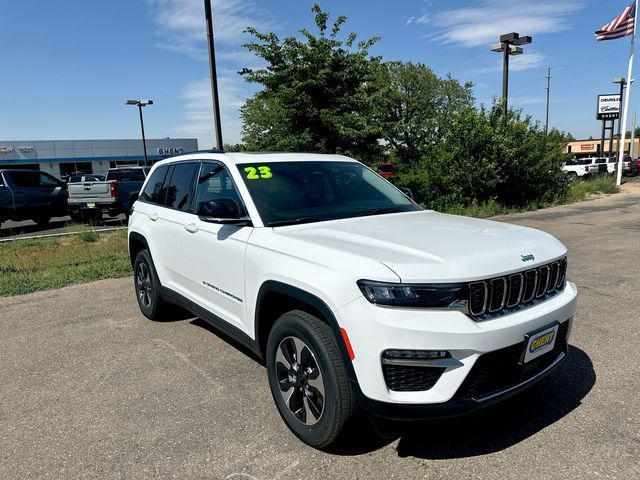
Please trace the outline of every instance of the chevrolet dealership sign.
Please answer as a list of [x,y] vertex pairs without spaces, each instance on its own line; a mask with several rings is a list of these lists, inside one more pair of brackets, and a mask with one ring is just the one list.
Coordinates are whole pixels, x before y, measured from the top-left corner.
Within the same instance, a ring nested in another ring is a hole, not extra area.
[[619,94],[607,94],[603,95],[599,95],[597,103],[597,120],[614,120],[620,118],[620,105],[621,103]]

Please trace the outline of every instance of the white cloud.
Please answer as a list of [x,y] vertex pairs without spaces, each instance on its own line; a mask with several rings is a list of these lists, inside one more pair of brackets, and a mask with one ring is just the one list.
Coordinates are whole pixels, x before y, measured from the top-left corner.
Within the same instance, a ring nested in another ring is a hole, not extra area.
[[[209,76],[186,85],[180,97],[184,104],[183,120],[175,129],[177,135],[199,138],[200,149],[212,148],[214,144],[211,88]],[[242,123],[239,114],[239,110],[251,93],[245,87],[235,72],[229,71],[219,75],[218,81],[222,122],[223,136],[225,143],[233,144],[239,142],[241,138]]]
[[[206,39],[203,0],[146,0],[153,10],[153,19],[158,28],[157,34],[161,38],[160,46],[169,50],[206,59],[207,46]],[[214,33],[216,41],[237,46],[243,41],[245,29],[250,26],[259,29],[271,29],[274,25],[265,9],[251,2],[240,0],[216,0],[213,4]]]
[[[241,67],[256,67],[257,58],[240,46],[250,38],[243,32],[250,26],[262,31],[274,31],[277,27],[269,11],[253,2],[244,0],[214,0],[213,5],[214,33],[216,41],[216,51],[223,136],[225,143],[235,143],[241,140],[241,122],[239,110],[251,93],[251,89],[236,72]],[[200,60],[205,69],[208,61],[203,0],[145,0],[152,10],[152,18],[157,28],[156,33],[159,39],[159,47]],[[184,104],[181,122],[175,128],[175,134],[197,137],[202,148],[211,147],[214,143],[212,105],[209,77],[189,82],[183,90],[180,97]]]
[[[540,53],[534,52],[526,52],[522,55],[514,56],[510,58],[510,71],[515,72],[528,70],[538,68],[544,65],[546,58],[546,56]],[[503,67],[502,55],[494,55],[498,57],[491,66],[476,71],[475,73],[484,74],[501,71]]]
[[431,15],[427,13],[424,14],[418,17],[413,16],[409,18],[406,22],[406,25],[409,25],[413,23],[418,24],[427,24],[429,23],[431,19]]
[[487,0],[482,2],[477,6],[441,11],[431,17],[432,23],[439,29],[438,34],[432,37],[432,41],[469,47],[473,47],[495,43],[499,35],[514,31],[529,35],[533,35],[557,32],[569,29],[571,25],[571,15],[584,6],[584,0],[548,1],[524,2],[520,0]]

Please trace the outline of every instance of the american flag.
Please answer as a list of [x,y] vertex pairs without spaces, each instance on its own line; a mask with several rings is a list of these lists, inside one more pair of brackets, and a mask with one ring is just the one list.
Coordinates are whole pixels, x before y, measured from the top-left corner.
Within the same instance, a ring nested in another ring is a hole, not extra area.
[[622,14],[617,17],[594,33],[597,41],[611,40],[620,38],[634,34],[635,18],[635,2],[626,7]]

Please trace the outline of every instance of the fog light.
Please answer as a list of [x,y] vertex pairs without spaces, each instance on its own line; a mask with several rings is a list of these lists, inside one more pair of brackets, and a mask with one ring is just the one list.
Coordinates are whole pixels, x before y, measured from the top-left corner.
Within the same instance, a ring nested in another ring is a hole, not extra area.
[[387,350],[383,352],[383,358],[392,359],[422,360],[432,360],[450,358],[451,356],[449,352],[445,351],[432,351],[410,350]]

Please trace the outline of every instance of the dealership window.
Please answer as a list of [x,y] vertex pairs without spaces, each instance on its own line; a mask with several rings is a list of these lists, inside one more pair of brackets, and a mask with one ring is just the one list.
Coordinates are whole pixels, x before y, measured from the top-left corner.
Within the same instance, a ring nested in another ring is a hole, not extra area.
[[568,147],[568,153],[572,153],[572,147],[570,144]]
[[65,177],[75,175],[89,174],[93,173],[92,168],[92,162],[67,162],[65,163],[60,163],[60,168],[61,176]]

